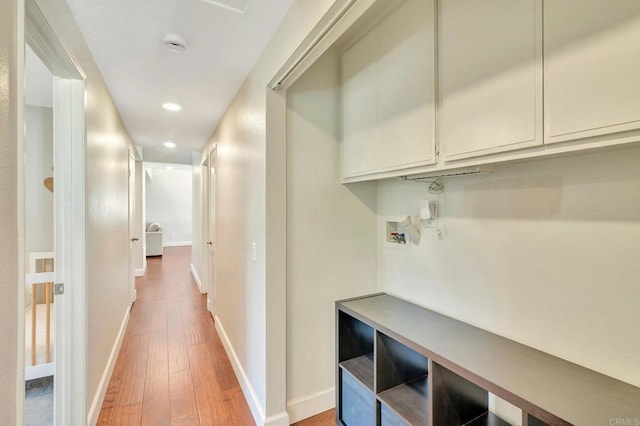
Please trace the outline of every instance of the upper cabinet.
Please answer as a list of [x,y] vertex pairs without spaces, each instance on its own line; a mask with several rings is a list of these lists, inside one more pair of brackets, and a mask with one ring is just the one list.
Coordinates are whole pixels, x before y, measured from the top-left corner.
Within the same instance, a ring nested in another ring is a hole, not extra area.
[[434,14],[435,6],[433,0],[406,0],[393,9],[389,15],[345,50],[342,57],[343,141],[343,178],[347,178],[401,170],[435,163],[435,31]]
[[[543,116],[542,87],[542,0],[486,0],[480,1],[458,0],[439,0],[438,41],[438,88],[439,92],[438,135],[440,145],[446,161],[468,158],[534,146],[543,145],[542,124]],[[565,3],[561,0],[551,3]]]
[[623,141],[629,134],[620,133],[640,129],[640,0],[563,0],[544,2],[544,25],[545,131],[547,143],[553,143],[609,135],[606,139]]
[[342,53],[343,182],[378,179],[407,174],[437,172],[471,166],[542,157],[630,143],[640,145],[640,0],[436,0],[415,0],[368,0],[378,6],[375,17],[347,32],[344,42],[338,46]]

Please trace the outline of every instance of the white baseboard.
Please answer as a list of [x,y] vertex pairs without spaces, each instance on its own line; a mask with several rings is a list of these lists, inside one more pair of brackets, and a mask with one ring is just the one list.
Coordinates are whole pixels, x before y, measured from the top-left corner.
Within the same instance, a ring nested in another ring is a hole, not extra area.
[[135,275],[136,277],[140,277],[144,276],[144,275],[146,271],[146,267],[141,269],[136,269],[135,271]]
[[88,414],[87,424],[91,426],[95,426],[97,422],[104,399],[112,374],[124,337],[130,316],[130,311],[131,305],[126,310],[121,326],[115,341],[100,382]]
[[189,241],[179,241],[177,242],[163,242],[163,247],[168,247],[187,246],[191,246],[193,242]]
[[[215,326],[234,371],[239,382],[248,404],[254,419],[257,425],[266,425],[266,420],[264,415],[264,411],[246,374],[238,358],[218,316],[215,316]],[[288,426],[288,422],[285,424]]]
[[270,416],[265,420],[264,425],[267,426],[288,426],[290,425],[289,416],[287,412],[286,411],[284,412]]
[[190,267],[191,268],[191,272],[196,283],[201,294],[204,294],[202,284],[197,272],[193,264],[191,264]]
[[287,405],[287,410],[289,414],[291,423],[297,422],[329,410],[335,408],[335,388],[331,388],[302,398],[300,398],[290,401]]

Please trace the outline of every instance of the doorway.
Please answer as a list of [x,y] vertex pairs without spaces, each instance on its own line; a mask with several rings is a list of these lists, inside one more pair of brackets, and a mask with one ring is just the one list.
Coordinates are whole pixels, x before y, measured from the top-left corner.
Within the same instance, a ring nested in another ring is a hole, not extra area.
[[[18,139],[18,148],[24,160],[19,166],[18,192],[24,201],[17,214],[22,220],[25,243],[19,256],[24,273],[21,279],[20,308],[19,333],[26,343],[18,347],[18,365],[25,382],[25,392],[18,394],[18,408],[30,411],[18,413],[18,423],[67,425],[85,423],[85,319],[84,160],[85,140],[84,117],[84,74],[73,62],[33,0],[26,0],[25,5],[25,66],[26,94],[21,105],[25,131]],[[21,404],[34,380],[39,389],[40,405]],[[42,106],[32,99],[44,94],[48,101]]]
[[136,299],[135,274],[137,264],[136,251],[137,243],[139,240],[139,224],[137,223],[136,180],[136,161],[134,152],[130,149],[128,164],[128,214],[129,236],[129,259],[128,282],[129,286],[130,302],[134,303]]
[[27,262],[25,266],[25,303],[24,307],[25,335],[25,424],[48,424],[53,422],[54,409],[53,402],[55,359],[55,307],[53,295],[53,283],[55,279],[53,164],[53,76],[28,44],[25,49],[25,137],[24,141],[25,231],[25,254]]
[[215,316],[215,280],[216,266],[215,262],[216,256],[216,190],[217,168],[217,151],[215,146],[210,150],[202,164],[203,194],[203,204],[204,208],[203,223],[203,227],[206,237],[203,241],[203,264],[206,276],[206,283],[202,293],[207,293],[207,308],[210,313]]

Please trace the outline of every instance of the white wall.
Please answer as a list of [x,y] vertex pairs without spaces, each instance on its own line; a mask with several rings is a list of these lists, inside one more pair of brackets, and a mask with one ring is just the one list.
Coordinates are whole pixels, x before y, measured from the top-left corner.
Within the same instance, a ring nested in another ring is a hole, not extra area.
[[[64,0],[35,0],[38,6],[74,60],[86,74],[85,86],[86,96],[85,110],[86,144],[86,257],[87,315],[86,404],[88,412],[99,393],[101,383],[119,331],[130,305],[129,290],[128,169],[129,150],[132,146],[129,136],[114,105],[109,92],[67,4]],[[73,424],[84,424],[86,419],[73,419]]]
[[384,248],[380,243],[384,237],[384,218],[418,213],[418,201],[426,197],[426,184],[392,181],[380,181],[378,193],[379,280],[381,289],[437,311],[635,385],[640,387],[638,315],[640,272],[640,149],[634,149],[499,166],[491,176],[445,179],[445,192],[440,197],[440,240],[434,230],[425,230],[421,243],[407,251]]
[[203,239],[203,234],[201,234],[202,224],[202,181],[202,173],[201,158],[200,153],[192,153],[192,249],[191,253],[192,255],[191,266],[201,281],[206,278],[203,269],[202,247]]
[[146,167],[145,189],[146,221],[158,223],[163,226],[163,244],[191,244],[192,236],[192,205],[193,201],[192,194],[192,173],[191,166],[167,166],[175,168],[169,169],[162,167]]
[[376,258],[376,183],[364,183],[346,186],[340,184],[340,73],[338,53],[330,50],[311,67],[287,92],[287,363],[287,396],[290,421],[294,422],[332,408],[335,403],[335,300],[377,292]]
[[17,364],[19,295],[22,290],[17,284],[20,271],[18,254],[22,244],[17,212],[19,204],[17,188],[18,174],[18,135],[23,127],[19,125],[18,106],[22,101],[18,96],[20,89],[23,85],[19,63],[22,56],[22,37],[19,31],[24,18],[24,13],[19,0],[2,0],[0,17],[0,93],[0,199],[2,203],[0,210],[0,229],[4,229],[4,234],[0,241],[0,272],[2,291],[0,302],[0,337],[2,341],[0,348],[0,381],[3,390],[0,395],[0,410],[2,421],[8,424],[16,424],[17,399],[16,386],[18,379]]
[[49,70],[28,44],[25,47],[25,100],[27,105],[32,106],[36,106],[53,108],[53,76]]
[[43,184],[44,178],[53,176],[53,112],[52,108],[34,106],[26,106],[25,113],[26,124],[25,131],[25,252],[42,252],[53,251],[53,194]]
[[[286,402],[284,392],[268,390],[270,380],[284,384],[284,374],[267,370],[267,363],[275,358],[267,352],[266,307],[267,303],[265,242],[267,205],[265,185],[266,173],[266,128],[265,124],[267,83],[332,4],[334,0],[316,0],[312,2],[294,2],[291,8],[223,117],[204,152],[213,144],[218,143],[217,240],[216,307],[217,325],[226,331],[225,341],[233,353],[232,360],[242,371],[241,381],[245,387],[250,405],[259,425],[267,421],[283,421]],[[251,242],[256,242],[257,258],[255,262],[250,260]],[[285,339],[280,335],[270,334],[270,340]],[[285,363],[279,353],[274,361]]]

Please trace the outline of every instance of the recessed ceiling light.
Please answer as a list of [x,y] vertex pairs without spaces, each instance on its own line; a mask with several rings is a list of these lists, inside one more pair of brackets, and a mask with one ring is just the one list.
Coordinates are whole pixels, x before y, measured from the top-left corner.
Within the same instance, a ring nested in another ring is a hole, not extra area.
[[182,106],[176,103],[170,102],[166,102],[162,104],[162,106],[163,108],[170,111],[180,111],[182,108]]
[[173,170],[174,168],[174,166],[166,166],[164,167],[168,170]]
[[174,142],[168,141],[163,144],[163,145],[168,148],[175,148],[176,146],[176,144]]

